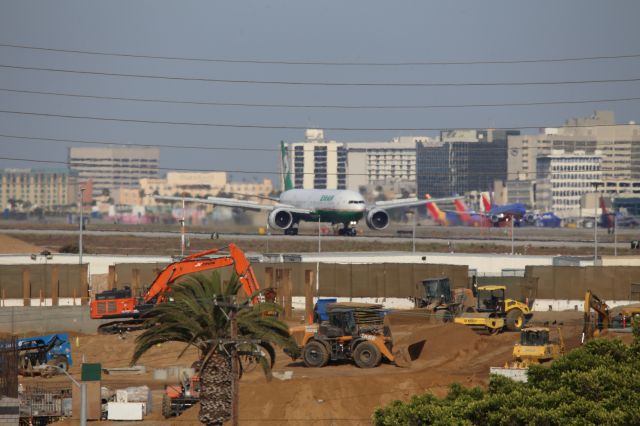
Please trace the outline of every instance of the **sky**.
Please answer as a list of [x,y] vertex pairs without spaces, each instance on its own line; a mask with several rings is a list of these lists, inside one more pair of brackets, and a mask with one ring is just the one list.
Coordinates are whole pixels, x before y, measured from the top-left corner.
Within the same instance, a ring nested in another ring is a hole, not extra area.
[[[397,86],[398,83],[480,83],[601,80],[640,78],[640,57],[587,61],[444,65],[388,65],[392,63],[493,61],[626,55],[640,54],[639,1],[608,2],[579,0],[522,2],[506,1],[324,1],[254,0],[238,2],[206,1],[1,1],[0,5],[0,44],[133,55],[248,61],[240,62],[191,61],[70,53],[0,46],[0,112],[0,157],[65,162],[68,148],[79,144],[32,140],[28,137],[218,148],[262,148],[270,151],[238,151],[161,148],[161,167],[229,171],[234,181],[267,176],[279,170],[277,144],[303,140],[306,127],[378,130],[325,130],[325,138],[341,141],[384,141],[402,135],[434,135],[438,132],[416,129],[560,126],[567,118],[589,116],[596,109],[615,111],[617,122],[640,121],[640,100],[527,106],[446,108],[304,108],[299,105],[370,106],[463,105],[613,99],[640,97],[640,81],[611,83],[513,86]],[[96,96],[215,103],[296,105],[288,108],[143,102],[16,93],[7,90],[37,91]],[[107,73],[179,77],[175,79],[142,78],[7,68],[17,66]],[[397,85],[326,85],[241,83],[237,80],[340,83],[392,83]],[[177,123],[209,123],[205,125],[162,124],[40,116],[15,112]],[[61,165],[0,159],[0,167],[65,167]],[[259,61],[304,62],[313,64],[266,64]],[[348,65],[343,63],[383,63],[387,65]],[[202,80],[234,80],[226,83]]]

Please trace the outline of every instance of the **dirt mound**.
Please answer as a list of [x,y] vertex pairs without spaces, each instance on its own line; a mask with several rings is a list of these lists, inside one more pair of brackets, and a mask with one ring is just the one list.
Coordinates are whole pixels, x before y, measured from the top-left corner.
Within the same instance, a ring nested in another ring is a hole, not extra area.
[[36,253],[40,253],[42,250],[42,248],[28,243],[13,237],[6,235],[0,235],[0,254],[15,254]]

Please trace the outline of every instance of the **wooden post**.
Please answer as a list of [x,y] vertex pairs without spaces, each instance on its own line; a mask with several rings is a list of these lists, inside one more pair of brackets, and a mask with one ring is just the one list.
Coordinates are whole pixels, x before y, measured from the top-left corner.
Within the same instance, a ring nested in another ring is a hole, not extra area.
[[115,265],[109,265],[108,268],[108,277],[107,279],[108,289],[114,289],[117,287],[116,278],[116,269]]
[[284,318],[288,320],[292,319],[292,290],[291,268],[283,269],[283,296]]
[[275,269],[275,281],[273,284],[273,288],[275,288],[277,296],[276,299],[276,303],[282,307],[284,308],[284,301],[282,283],[283,274],[283,270],[279,268]]
[[314,310],[315,285],[314,280],[315,276],[314,271],[310,270],[305,270],[305,320],[307,324],[313,324]]
[[273,277],[274,272],[274,268],[272,267],[266,267],[265,269],[264,282],[264,288],[269,288],[273,287],[273,283],[274,275]]
[[60,285],[59,280],[59,265],[52,265],[51,276],[51,294],[52,306],[59,306],[59,289]]
[[81,297],[81,305],[85,305],[88,304],[89,295],[88,280],[88,264],[84,264],[80,265],[80,279],[81,293],[80,291]]
[[30,276],[30,272],[29,268],[23,268],[22,274],[23,294],[23,306],[31,306],[31,289]]
[[137,268],[133,268],[131,274],[132,272],[132,293],[135,294],[139,294],[140,290],[140,270]]

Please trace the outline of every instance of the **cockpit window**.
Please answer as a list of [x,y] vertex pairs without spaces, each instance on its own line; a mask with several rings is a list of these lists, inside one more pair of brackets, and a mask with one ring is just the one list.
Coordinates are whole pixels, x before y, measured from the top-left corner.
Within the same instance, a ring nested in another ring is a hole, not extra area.
[[365,204],[364,200],[351,200],[350,199],[349,204]]

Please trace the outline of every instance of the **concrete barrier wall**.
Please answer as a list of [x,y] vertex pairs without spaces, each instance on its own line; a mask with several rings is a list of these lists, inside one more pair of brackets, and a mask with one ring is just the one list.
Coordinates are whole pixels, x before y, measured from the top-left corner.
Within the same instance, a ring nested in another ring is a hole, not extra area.
[[0,265],[0,306],[4,300],[17,300],[22,299],[24,305],[29,305],[33,299],[43,302],[47,299],[51,305],[58,305],[60,299],[77,298],[82,299],[85,304],[88,297],[88,265],[40,264],[33,265]]
[[585,292],[589,289],[601,298],[607,301],[622,301],[637,300],[638,294],[632,292],[632,285],[640,282],[640,267],[634,266],[627,267],[619,266],[613,267],[591,266],[583,267],[561,266],[527,266],[525,276],[538,278],[538,287],[537,298],[553,300],[584,300]]
[[98,326],[105,321],[91,319],[89,315],[89,306],[86,305],[82,306],[52,306],[45,309],[34,306],[6,307],[0,308],[0,332],[17,334],[33,332],[43,334],[67,331],[91,334],[95,333]]
[[[315,277],[319,269],[319,286],[317,295],[321,297],[372,297],[376,298],[395,297],[410,297],[415,295],[416,284],[426,278],[446,276],[450,278],[454,287],[468,287],[468,267],[459,265],[386,263],[376,264],[363,264],[305,263],[291,262],[293,263],[256,263],[252,265],[257,278],[262,287],[273,287],[277,289],[284,287],[283,276],[276,271],[290,270],[293,297],[305,296],[305,271],[311,271]],[[115,284],[119,289],[128,284],[136,293],[144,287],[148,287],[166,264],[115,264]],[[218,269],[224,281],[230,278],[231,268]],[[211,273],[205,270],[204,274]]]
[[500,285],[506,287],[506,297],[516,300],[523,301],[527,300],[532,301],[536,300],[537,296],[538,282],[538,278],[534,277],[500,276],[502,277],[478,277],[477,282],[479,286],[488,285]]

